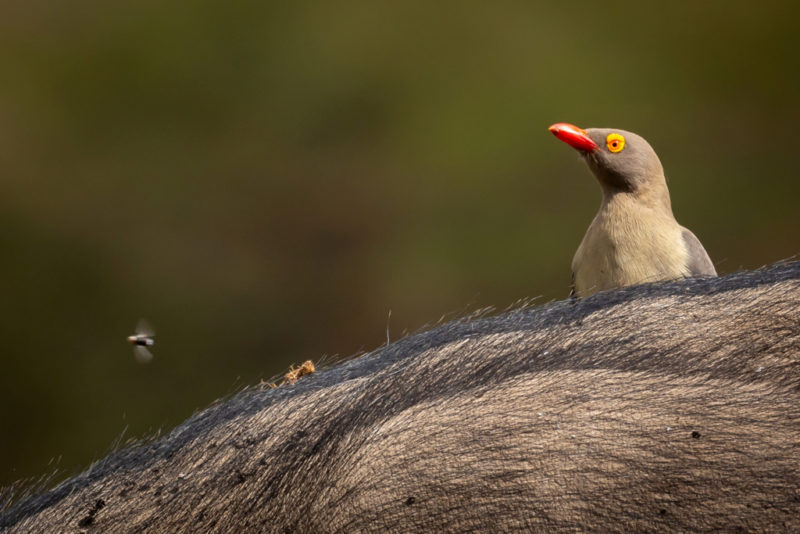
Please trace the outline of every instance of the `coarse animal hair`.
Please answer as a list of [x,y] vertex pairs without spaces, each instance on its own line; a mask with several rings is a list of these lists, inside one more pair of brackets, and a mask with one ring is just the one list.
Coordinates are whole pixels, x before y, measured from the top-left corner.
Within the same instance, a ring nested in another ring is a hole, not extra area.
[[664,531],[799,530],[800,522],[800,261],[720,277],[628,287],[582,299],[513,310],[496,316],[454,322],[396,341],[368,354],[275,389],[252,387],[189,418],[165,437],[119,450],[49,491],[22,500],[0,515],[2,532],[397,532]]

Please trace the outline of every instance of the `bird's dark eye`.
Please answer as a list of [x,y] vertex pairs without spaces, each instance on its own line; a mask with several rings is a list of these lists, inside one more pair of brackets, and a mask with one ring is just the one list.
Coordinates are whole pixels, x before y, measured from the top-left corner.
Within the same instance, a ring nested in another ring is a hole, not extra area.
[[625,140],[623,136],[617,133],[610,133],[606,139],[606,143],[608,148],[610,152],[616,153],[620,151],[624,148],[625,144]]

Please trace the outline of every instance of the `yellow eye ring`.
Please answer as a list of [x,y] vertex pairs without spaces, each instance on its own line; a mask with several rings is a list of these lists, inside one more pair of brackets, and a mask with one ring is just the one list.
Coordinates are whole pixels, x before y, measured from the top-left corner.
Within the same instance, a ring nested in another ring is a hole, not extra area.
[[606,141],[607,147],[611,152],[615,153],[620,152],[624,148],[625,144],[625,137],[617,133],[612,133],[607,136]]

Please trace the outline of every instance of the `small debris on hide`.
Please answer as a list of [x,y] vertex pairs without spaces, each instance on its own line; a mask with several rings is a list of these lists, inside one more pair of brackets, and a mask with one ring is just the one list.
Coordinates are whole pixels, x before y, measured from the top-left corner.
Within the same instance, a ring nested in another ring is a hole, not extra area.
[[290,385],[295,384],[298,380],[304,376],[309,375],[315,372],[315,366],[311,360],[307,360],[298,367],[290,366],[289,372],[285,376],[285,383],[289,383]]
[[284,378],[280,383],[268,382],[262,379],[259,384],[260,389],[270,388],[271,389],[279,387],[285,384],[293,385],[301,378],[307,375],[309,375],[315,372],[315,368],[314,364],[311,360],[307,360],[295,368],[293,364],[285,375]]
[[266,388],[273,389],[277,387],[278,387],[278,385],[272,382],[268,382],[262,379],[261,378],[259,385],[260,389],[262,389],[262,390]]

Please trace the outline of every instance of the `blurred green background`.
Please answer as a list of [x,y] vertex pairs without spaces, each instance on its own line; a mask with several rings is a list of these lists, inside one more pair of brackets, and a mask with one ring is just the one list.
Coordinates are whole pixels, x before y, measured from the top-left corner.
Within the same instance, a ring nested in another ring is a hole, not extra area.
[[[3,2],[0,20],[0,277],[2,284],[0,403],[0,485],[58,467],[65,476],[101,457],[126,426],[128,437],[170,428],[222,395],[276,374],[305,359],[333,361],[383,344],[390,309],[392,339],[449,314],[485,306],[507,307],[519,298],[563,299],[568,293],[570,259],[599,204],[599,189],[577,154],[546,131],[552,122],[625,128],[644,135],[665,164],[677,219],[697,233],[722,273],[768,264],[800,252],[800,187],[797,170],[800,76],[795,3],[703,2],[656,4],[620,2],[281,2],[209,1],[49,2]],[[138,366],[125,339],[144,316],[158,329],[153,363]]]

